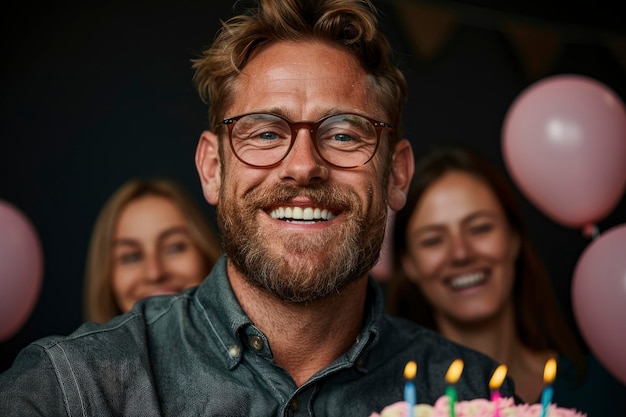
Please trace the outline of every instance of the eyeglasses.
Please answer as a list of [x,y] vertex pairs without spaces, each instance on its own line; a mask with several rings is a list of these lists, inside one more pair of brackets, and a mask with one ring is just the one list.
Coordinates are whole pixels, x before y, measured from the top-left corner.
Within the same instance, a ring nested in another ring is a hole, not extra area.
[[279,165],[292,149],[299,129],[308,129],[316,151],[325,162],[334,167],[348,169],[364,165],[372,159],[379,145],[382,129],[392,130],[391,126],[387,123],[375,120],[361,115],[348,113],[328,116],[314,122],[301,121],[293,122],[280,115],[267,113],[251,113],[229,118],[225,118],[221,124],[228,126],[231,149],[240,161],[250,166],[260,168],[271,168]]

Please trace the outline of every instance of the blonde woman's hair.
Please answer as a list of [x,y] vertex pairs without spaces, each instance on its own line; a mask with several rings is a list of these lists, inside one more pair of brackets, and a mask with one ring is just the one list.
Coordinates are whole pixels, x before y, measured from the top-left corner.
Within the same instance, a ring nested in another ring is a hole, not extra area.
[[218,237],[193,199],[181,185],[170,179],[158,178],[146,179],[136,178],[128,181],[118,188],[108,199],[97,217],[90,240],[86,262],[86,271],[83,304],[83,313],[85,321],[105,322],[122,313],[115,300],[112,288],[112,244],[117,223],[120,213],[130,202],[147,195],[154,195],[167,198],[179,207],[187,223],[191,240],[201,253],[205,262],[205,277],[220,256],[221,250]]

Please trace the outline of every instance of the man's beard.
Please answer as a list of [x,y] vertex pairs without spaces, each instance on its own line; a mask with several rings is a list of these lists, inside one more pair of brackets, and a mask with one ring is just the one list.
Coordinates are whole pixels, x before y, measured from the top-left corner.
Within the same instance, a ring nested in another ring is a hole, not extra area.
[[[372,212],[370,216],[365,211],[363,203],[354,191],[323,186],[295,187],[282,184],[271,188],[256,189],[238,200],[222,190],[217,208],[218,222],[223,239],[224,252],[249,283],[284,301],[298,303],[306,303],[336,294],[343,288],[369,272],[377,262],[384,237],[387,212],[385,201],[371,201],[372,194],[369,202]],[[341,212],[342,219],[334,227],[315,232],[299,235],[279,229],[275,230],[260,227],[257,219],[262,208],[282,205],[297,196],[305,196],[316,206],[333,208],[335,212]],[[270,247],[275,240],[285,248],[278,253]],[[234,201],[240,201],[242,205],[236,205]]]

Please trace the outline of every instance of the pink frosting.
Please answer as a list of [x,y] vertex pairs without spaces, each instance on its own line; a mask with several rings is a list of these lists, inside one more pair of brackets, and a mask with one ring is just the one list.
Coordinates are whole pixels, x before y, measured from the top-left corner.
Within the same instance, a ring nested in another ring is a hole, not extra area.
[[[413,416],[409,416],[408,403],[401,401],[390,405],[384,408],[380,414],[376,413],[372,413],[370,417],[450,417],[449,404],[449,398],[446,396],[441,396],[433,406],[422,404],[416,405],[413,411]],[[475,399],[468,401],[460,401],[455,404],[455,413],[456,417],[493,417],[494,411],[494,402],[484,399]],[[509,397],[504,397],[499,400],[498,405],[501,417],[541,417],[542,408],[540,404],[515,404],[513,399]],[[572,409],[561,408],[554,404],[551,404],[548,410],[547,417],[586,417],[586,414]]]

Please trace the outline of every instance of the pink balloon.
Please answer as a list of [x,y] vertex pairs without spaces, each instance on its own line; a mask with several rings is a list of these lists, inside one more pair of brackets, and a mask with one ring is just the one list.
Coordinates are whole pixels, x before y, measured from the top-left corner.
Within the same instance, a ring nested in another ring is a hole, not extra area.
[[617,379],[626,385],[626,223],[612,228],[601,234],[584,250],[576,265],[572,285],[572,303],[576,321],[590,349],[598,359]]
[[6,340],[13,336],[25,323],[32,312],[38,298],[42,282],[43,268],[43,258],[41,245],[38,236],[29,220],[15,206],[0,200],[0,341]]
[[518,96],[506,114],[502,134],[504,159],[513,179],[533,204],[548,216],[563,225],[570,227],[588,226],[606,217],[617,205],[626,187],[626,109],[619,97],[602,83],[587,77],[575,75],[558,75],[536,82]]

